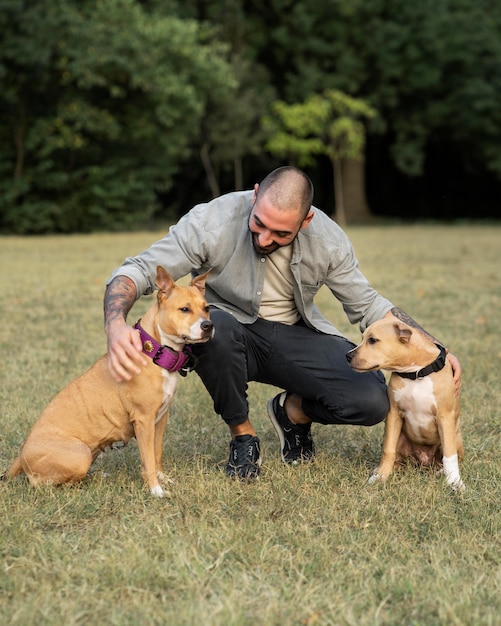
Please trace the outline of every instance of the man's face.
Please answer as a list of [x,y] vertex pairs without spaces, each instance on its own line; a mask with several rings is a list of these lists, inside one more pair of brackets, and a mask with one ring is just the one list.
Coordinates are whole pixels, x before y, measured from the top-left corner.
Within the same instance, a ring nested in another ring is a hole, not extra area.
[[293,243],[300,229],[307,227],[313,216],[311,211],[303,221],[297,212],[291,211],[285,211],[277,209],[267,200],[266,194],[254,202],[249,218],[249,229],[252,235],[252,240],[254,248],[259,255],[269,255],[280,247],[287,246]]

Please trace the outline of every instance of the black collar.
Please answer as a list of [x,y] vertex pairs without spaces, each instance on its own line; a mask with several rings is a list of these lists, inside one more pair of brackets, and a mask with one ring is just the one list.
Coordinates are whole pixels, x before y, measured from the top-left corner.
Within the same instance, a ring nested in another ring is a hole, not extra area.
[[440,371],[445,366],[446,360],[446,353],[445,348],[438,344],[434,344],[440,349],[440,353],[436,359],[429,365],[416,372],[394,372],[401,377],[406,378],[413,380],[423,378],[427,376],[432,373]]

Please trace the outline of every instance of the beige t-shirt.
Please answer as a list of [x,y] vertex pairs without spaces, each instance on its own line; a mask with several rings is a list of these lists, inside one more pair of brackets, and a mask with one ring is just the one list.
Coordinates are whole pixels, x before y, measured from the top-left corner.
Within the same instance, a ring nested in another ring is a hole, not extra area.
[[300,315],[296,307],[294,299],[294,285],[292,272],[290,268],[290,263],[292,255],[292,245],[279,248],[274,252],[266,257],[266,265],[263,292],[259,312],[259,317],[271,321],[279,322],[291,325],[296,323],[300,319]]

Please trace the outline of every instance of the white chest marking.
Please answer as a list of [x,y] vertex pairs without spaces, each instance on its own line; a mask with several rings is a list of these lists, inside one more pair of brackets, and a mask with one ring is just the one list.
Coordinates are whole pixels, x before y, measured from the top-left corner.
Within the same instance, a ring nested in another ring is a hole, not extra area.
[[163,391],[163,398],[155,420],[155,424],[164,416],[168,409],[176,392],[179,380],[179,374],[176,372],[170,372],[164,369],[162,372],[163,381],[162,385]]
[[427,430],[431,422],[435,421],[436,415],[436,401],[434,393],[433,383],[431,377],[426,377],[415,381],[405,380],[403,386],[394,392],[395,399],[406,420],[407,425],[418,438],[420,429]]

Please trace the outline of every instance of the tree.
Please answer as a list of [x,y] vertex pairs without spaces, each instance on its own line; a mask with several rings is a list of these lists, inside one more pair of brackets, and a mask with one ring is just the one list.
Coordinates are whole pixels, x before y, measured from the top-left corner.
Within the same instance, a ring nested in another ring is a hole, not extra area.
[[330,160],[333,169],[336,219],[340,225],[369,217],[369,210],[363,215],[358,214],[354,216],[345,200],[346,196],[343,172],[343,164],[347,161],[363,161],[365,138],[365,128],[363,120],[372,119],[376,114],[375,110],[362,101],[350,97],[336,90],[327,90],[322,95],[314,94],[301,104],[288,104],[282,101],[276,102],[273,107],[274,117],[265,118],[264,123],[271,135],[267,147],[272,153],[281,156],[292,156],[297,160],[297,164],[302,167],[312,164],[316,155],[325,154]]
[[[430,160],[434,154],[454,156],[456,170],[443,180],[444,192],[449,194],[457,179],[470,173],[489,174],[492,179],[501,180],[501,51],[501,3],[490,0],[424,0],[417,2],[402,0],[332,0],[322,3],[312,0],[293,3],[288,0],[247,3],[247,38],[257,60],[266,65],[281,98],[289,103],[301,102],[312,93],[319,93],[325,89],[337,89],[366,101],[378,111],[378,116],[369,127],[369,143],[387,151],[395,167],[408,179],[429,175]],[[367,162],[369,172],[379,164]],[[443,173],[448,164],[437,161]],[[405,206],[411,205],[412,199],[406,198]],[[501,214],[496,200],[497,216]],[[378,162],[384,157],[379,151]]]
[[[243,160],[245,156],[256,155],[262,151],[266,137],[260,123],[261,118],[273,98],[274,91],[263,79],[259,68],[255,68],[247,60],[232,55],[232,66],[238,78],[238,85],[229,99],[216,98],[209,95],[206,113],[201,124],[201,132],[197,140],[200,146],[200,154],[213,197],[220,195],[220,185],[221,171],[230,168],[233,172],[233,189],[243,189]],[[260,85],[258,90],[255,85]]]
[[266,138],[260,124],[260,120],[276,97],[275,91],[265,67],[254,62],[253,51],[248,48],[246,33],[247,18],[244,3],[240,0],[214,0],[210,2],[200,2],[196,0],[181,0],[176,10],[178,14],[195,19],[202,25],[208,24],[218,38],[229,45],[228,61],[232,67],[232,71],[238,83],[236,89],[226,98],[209,94],[206,111],[202,122],[199,136],[193,142],[194,152],[200,157],[212,195],[217,197],[221,192],[221,186],[227,180],[232,179],[231,189],[242,189],[244,185],[244,159],[249,158],[261,159]]
[[227,101],[237,84],[227,60],[227,46],[213,41],[210,32],[193,21],[149,12],[137,0],[86,0],[82,2],[62,0],[0,0],[0,24],[3,40],[0,52],[0,104],[8,116],[9,126],[0,128],[0,228],[8,232],[37,232],[87,230],[97,228],[125,228],[145,220],[155,208],[158,193],[170,188],[175,172],[189,151],[191,141],[198,133],[209,96]]

